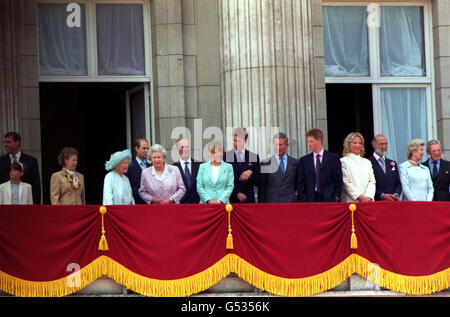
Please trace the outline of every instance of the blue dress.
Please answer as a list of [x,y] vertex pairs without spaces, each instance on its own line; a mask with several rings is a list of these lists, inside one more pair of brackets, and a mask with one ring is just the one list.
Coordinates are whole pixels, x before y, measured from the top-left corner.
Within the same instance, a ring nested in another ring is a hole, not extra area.
[[429,168],[420,164],[417,166],[413,166],[408,160],[399,165],[400,181],[401,179],[402,191],[403,191],[401,200],[408,201],[432,201],[433,199],[434,189]]
[[121,176],[113,170],[106,175],[104,180],[103,201],[103,205],[128,205],[135,204],[130,183],[128,177],[124,175]]

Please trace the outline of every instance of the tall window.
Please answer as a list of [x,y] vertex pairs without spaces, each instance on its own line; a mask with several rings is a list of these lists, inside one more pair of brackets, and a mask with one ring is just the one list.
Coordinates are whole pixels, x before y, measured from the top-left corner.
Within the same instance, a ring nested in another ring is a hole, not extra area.
[[113,80],[118,78],[122,80],[148,81],[150,76],[148,55],[149,51],[147,6],[147,1],[117,2],[109,3],[100,0],[62,1],[47,2],[43,0],[38,3],[38,26],[40,77],[41,81],[80,80]]
[[432,90],[433,81],[430,37],[430,9],[428,4],[414,4],[371,3],[366,5],[353,4],[349,6],[332,3],[323,5],[324,53],[326,83],[372,84],[374,134],[382,133],[387,137],[389,144],[388,156],[400,162],[406,161],[406,143],[413,138],[427,139],[435,134],[433,121],[434,113]]

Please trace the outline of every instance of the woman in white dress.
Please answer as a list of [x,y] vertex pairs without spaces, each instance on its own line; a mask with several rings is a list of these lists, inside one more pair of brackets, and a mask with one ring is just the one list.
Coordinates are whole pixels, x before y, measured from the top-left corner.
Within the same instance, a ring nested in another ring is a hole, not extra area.
[[130,183],[128,178],[125,174],[128,169],[128,165],[131,160],[131,153],[129,149],[117,152],[111,155],[110,160],[106,162],[105,167],[106,170],[110,171],[105,177],[104,181],[103,200],[103,205],[128,205],[135,204]]
[[399,165],[400,180],[402,185],[402,196],[401,200],[414,201],[432,201],[433,199],[434,189],[429,168],[421,164],[420,163],[424,153],[424,149],[425,141],[418,139],[412,139],[407,146],[407,156],[408,160]]
[[14,162],[10,168],[10,181],[4,183],[0,185],[0,204],[33,204],[32,191],[32,186],[28,184],[21,181],[21,177],[23,176],[25,171],[25,167],[24,163],[20,162]]
[[376,183],[371,162],[363,157],[365,152],[364,147],[364,137],[358,132],[352,132],[345,138],[344,143],[343,157],[341,158],[343,179],[343,183],[341,197],[341,202],[367,202],[374,201],[374,197],[376,189]]

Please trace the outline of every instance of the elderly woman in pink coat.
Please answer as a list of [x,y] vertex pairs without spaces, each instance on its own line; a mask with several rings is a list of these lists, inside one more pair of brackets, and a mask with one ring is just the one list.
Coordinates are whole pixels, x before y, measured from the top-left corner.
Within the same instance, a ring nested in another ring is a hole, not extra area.
[[164,163],[167,153],[163,146],[156,144],[150,148],[150,155],[152,165],[142,171],[141,182],[139,193],[140,197],[148,204],[162,204],[179,203],[186,190],[180,173],[178,167]]

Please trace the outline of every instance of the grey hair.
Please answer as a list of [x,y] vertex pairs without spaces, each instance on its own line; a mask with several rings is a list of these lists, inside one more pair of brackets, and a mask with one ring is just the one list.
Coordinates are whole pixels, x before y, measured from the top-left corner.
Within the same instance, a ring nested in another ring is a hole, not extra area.
[[406,148],[407,159],[410,159],[412,155],[412,153],[416,151],[420,146],[424,146],[425,144],[425,142],[423,140],[419,139],[412,139],[408,144]]
[[221,149],[219,150],[223,151],[223,143],[219,140],[216,139],[212,140],[208,145],[208,149],[210,153],[214,148]]
[[372,145],[375,145],[377,142],[377,138],[379,137],[383,137],[387,139],[383,134],[378,134],[374,136],[372,140]]
[[276,138],[277,139],[283,139],[285,143],[285,144],[289,144],[288,136],[285,133],[281,132],[274,135],[273,140],[274,142]]
[[428,154],[429,151],[431,146],[434,145],[439,145],[441,144],[439,140],[433,139],[429,141],[428,141],[426,145],[426,150]]
[[150,147],[148,157],[151,158],[152,154],[155,152],[159,152],[163,155],[164,159],[166,158],[167,154],[167,152],[163,146],[159,144],[155,144]]

